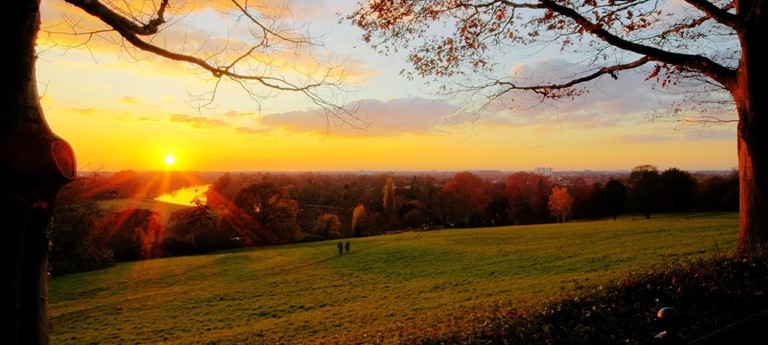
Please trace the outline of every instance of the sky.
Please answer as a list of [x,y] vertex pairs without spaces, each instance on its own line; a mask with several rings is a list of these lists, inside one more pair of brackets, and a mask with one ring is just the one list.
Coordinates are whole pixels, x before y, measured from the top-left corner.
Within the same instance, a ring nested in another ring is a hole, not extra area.
[[[348,72],[344,103],[357,105],[357,115],[370,121],[370,125],[362,130],[332,123],[329,128],[317,106],[298,93],[269,93],[258,102],[233,83],[216,84],[214,78],[186,64],[135,53],[110,41],[82,35],[70,35],[72,24],[94,29],[103,28],[65,1],[43,0],[42,31],[38,40],[37,80],[42,103],[50,128],[73,145],[80,170],[115,171],[119,170],[266,171],[395,171],[532,170],[537,167],[550,167],[555,170],[628,170],[640,164],[652,164],[661,170],[674,167],[686,170],[729,170],[737,166],[735,124],[681,128],[673,123],[649,119],[667,98],[640,74],[624,74],[617,80],[600,80],[588,95],[569,102],[510,108],[482,114],[473,122],[452,117],[463,106],[454,99],[440,98],[425,80],[403,78],[399,72],[407,66],[403,55],[382,56],[360,39],[363,32],[338,18],[353,10],[355,2],[342,0],[293,1],[291,19],[308,24],[307,32],[322,33],[323,47],[312,54],[343,63]],[[190,2],[168,21],[173,24],[154,41],[170,49],[194,51],[195,44],[216,45],[225,40],[233,41],[243,29],[214,10],[199,10],[191,6],[216,2]],[[511,60],[510,71],[536,72],[561,61],[561,55],[545,53]],[[283,67],[296,67],[307,61],[274,54],[271,58]],[[201,109],[194,98],[216,90],[216,98]],[[175,157],[172,166],[165,162],[169,156]]]

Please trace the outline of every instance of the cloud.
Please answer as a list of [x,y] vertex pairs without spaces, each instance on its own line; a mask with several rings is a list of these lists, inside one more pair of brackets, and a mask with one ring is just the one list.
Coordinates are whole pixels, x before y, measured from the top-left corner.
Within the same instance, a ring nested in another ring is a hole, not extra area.
[[609,140],[617,144],[644,144],[658,142],[672,141],[679,140],[679,136],[667,135],[661,134],[663,135],[633,135],[615,136]]
[[236,110],[231,110],[224,113],[223,114],[224,116],[233,118],[242,117],[257,117],[258,115],[257,113],[253,112],[240,112]]
[[259,128],[242,127],[238,127],[234,129],[237,133],[248,134],[267,134],[271,131],[269,129]]
[[449,124],[446,120],[457,108],[442,100],[433,100],[417,97],[410,97],[387,100],[387,101],[368,99],[360,101],[357,116],[370,122],[370,126],[364,129],[353,129],[341,119],[329,118],[319,114],[315,111],[298,111],[265,115],[258,121],[261,125],[298,133],[324,133],[327,126],[331,136],[396,136],[406,134],[431,135],[443,133]]
[[724,128],[720,127],[716,129],[711,127],[705,128],[691,128],[680,129],[668,134],[631,135],[618,136],[611,138],[611,141],[620,144],[640,144],[671,141],[687,141],[710,140],[716,141],[727,140],[735,140],[736,134],[735,125],[730,128]]
[[141,104],[141,102],[138,98],[129,96],[125,96],[120,99],[120,101],[121,103],[133,105]]
[[180,123],[189,124],[192,128],[203,129],[207,129],[221,127],[226,127],[230,125],[223,120],[213,119],[207,117],[199,116],[191,116],[183,114],[171,114],[168,118],[170,123]]
[[[532,92],[522,92],[508,93],[496,104],[489,108],[493,111],[482,121],[490,125],[524,126],[539,124],[555,124],[584,129],[614,127],[647,122],[647,116],[656,108],[663,107],[669,96],[653,89],[653,83],[645,80],[644,71],[625,71],[617,73],[615,79],[607,76],[582,84],[586,92],[572,99],[550,100],[542,101]],[[593,67],[570,63],[562,60],[545,59],[531,64],[519,64],[510,69],[510,77],[513,82],[522,85],[562,83],[590,72]]]
[[714,128],[697,129],[689,128],[684,131],[684,135],[685,139],[690,140],[722,140],[726,139],[735,141],[737,134],[735,125],[727,126],[729,125],[723,125],[721,126],[730,128],[726,128],[712,129]]

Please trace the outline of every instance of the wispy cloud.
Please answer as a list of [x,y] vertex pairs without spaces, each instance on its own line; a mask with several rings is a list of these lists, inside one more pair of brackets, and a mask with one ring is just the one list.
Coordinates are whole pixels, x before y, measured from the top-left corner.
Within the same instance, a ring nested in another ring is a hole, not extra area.
[[630,135],[616,136],[611,138],[610,141],[616,144],[642,144],[658,142],[662,142],[679,140],[679,136],[668,135],[663,134],[659,135]]
[[[503,105],[495,104],[491,107],[492,111],[480,118],[480,122],[493,126],[503,125],[516,127],[532,125],[551,124],[584,129],[614,127],[648,122],[646,115],[651,113],[656,108],[664,106],[669,96],[654,90],[653,83],[645,80],[645,74],[640,71],[628,71],[617,74],[615,79],[608,76],[602,77],[592,82],[584,84],[586,93],[573,99],[565,99],[554,101],[541,101],[535,94],[528,92],[507,93],[500,101]],[[590,68],[581,65],[573,64],[560,60],[546,59],[535,63],[517,65],[510,70],[510,78],[520,85],[529,85],[537,83],[547,84],[560,82],[580,76],[576,72]]]
[[141,104],[141,102],[138,98],[129,96],[125,96],[120,99],[120,100],[121,103],[125,104],[134,105]]
[[269,129],[259,128],[242,127],[238,127],[234,129],[237,133],[248,134],[267,134],[271,131]]
[[258,117],[257,113],[253,112],[242,112],[235,110],[231,110],[223,113],[224,116],[233,118],[240,117]]
[[370,121],[371,125],[365,129],[354,129],[337,119],[328,118],[313,111],[298,111],[265,115],[258,121],[261,125],[298,133],[313,133],[324,134],[328,124],[331,136],[394,136],[406,134],[435,135],[439,134],[445,130],[448,124],[446,118],[457,109],[445,101],[414,97],[385,100],[368,99],[360,101],[357,115]]
[[168,118],[171,123],[180,123],[189,124],[192,128],[203,129],[217,128],[222,127],[226,127],[230,125],[226,121],[200,116],[191,116],[183,114],[171,114]]

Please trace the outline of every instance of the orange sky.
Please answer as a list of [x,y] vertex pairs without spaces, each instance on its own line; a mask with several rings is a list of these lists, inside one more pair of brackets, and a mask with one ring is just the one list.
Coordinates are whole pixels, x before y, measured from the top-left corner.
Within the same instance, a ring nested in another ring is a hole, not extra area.
[[[71,142],[76,152],[80,170],[165,170],[165,156],[175,156],[174,170],[260,170],[283,171],[329,170],[468,170],[480,169],[531,170],[542,165],[557,170],[600,170],[629,169],[640,164],[652,164],[662,169],[673,167],[690,170],[735,168],[736,164],[735,124],[681,129],[670,123],[649,121],[649,117],[664,99],[641,75],[626,74],[617,80],[602,80],[589,95],[568,103],[525,109],[506,110],[485,114],[474,122],[448,120],[460,105],[433,96],[422,80],[409,81],[398,75],[405,57],[382,57],[359,40],[360,32],[346,24],[338,24],[335,13],[351,11],[352,1],[295,1],[297,19],[312,18],[314,31],[327,32],[328,49],[350,68],[350,102],[359,102],[359,115],[374,121],[365,131],[333,126],[325,133],[325,121],[314,105],[301,95],[286,93],[271,95],[258,104],[234,84],[221,85],[210,108],[196,109],[189,97],[213,90],[213,81],[189,66],[152,57],[138,61],[124,59],[130,52],[97,40],[73,49],[52,45],[71,39],[59,34],[53,42],[46,33],[61,32],[63,18],[73,21],[82,16],[62,1],[44,1],[43,33],[39,42],[38,83],[48,121],[55,132]],[[210,28],[228,23],[214,11],[193,12],[164,35],[169,39],[183,37],[184,42],[214,41],[223,34]],[[538,71],[557,57],[540,55],[535,60],[519,61],[513,70]]]

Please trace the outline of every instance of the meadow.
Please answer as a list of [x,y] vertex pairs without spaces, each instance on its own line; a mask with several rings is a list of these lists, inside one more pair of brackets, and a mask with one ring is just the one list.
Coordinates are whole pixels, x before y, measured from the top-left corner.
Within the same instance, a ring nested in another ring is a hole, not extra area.
[[191,204],[187,206],[174,203],[151,199],[109,199],[98,202],[100,207],[106,210],[115,212],[132,209],[144,209],[151,210],[158,213],[161,221],[164,224],[168,223],[173,213],[179,210],[191,207]]
[[55,277],[49,281],[49,308],[52,344],[384,344],[407,343],[422,336],[458,331],[503,307],[535,308],[539,303],[612,282],[676,262],[705,257],[735,249],[738,236],[738,215],[734,213],[715,214],[661,215],[649,220],[629,217],[609,220],[528,226],[430,231],[351,239],[351,253],[339,255],[334,241],[245,249],[198,256],[168,258],[121,264],[106,270]]

